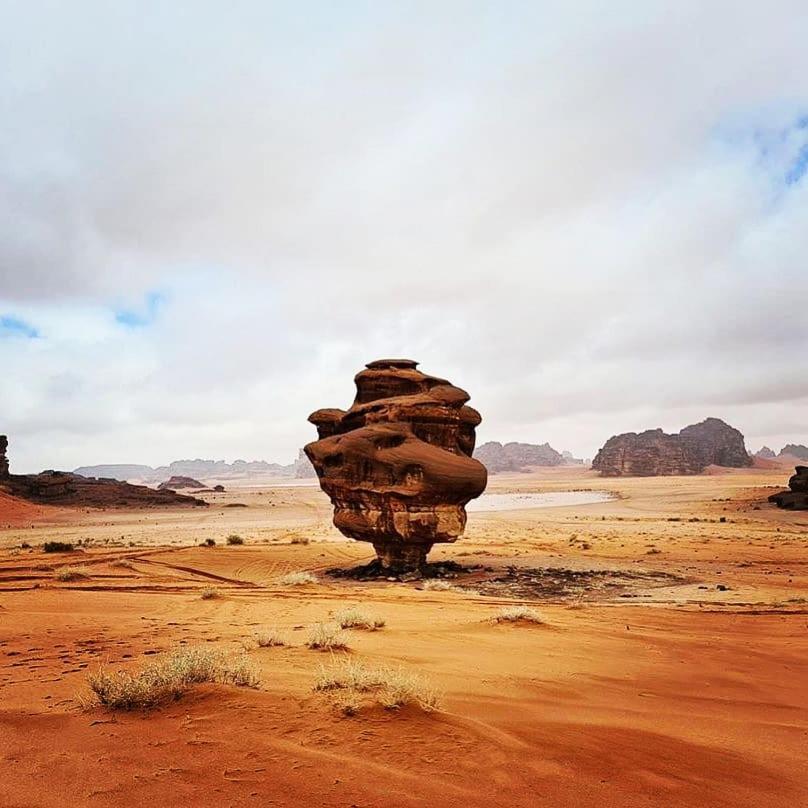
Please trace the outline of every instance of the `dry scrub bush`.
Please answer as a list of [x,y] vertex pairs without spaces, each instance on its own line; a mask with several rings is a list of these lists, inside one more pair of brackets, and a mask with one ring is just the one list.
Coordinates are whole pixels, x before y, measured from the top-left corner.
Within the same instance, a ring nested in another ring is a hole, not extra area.
[[316,584],[318,581],[317,577],[313,574],[309,572],[292,572],[282,576],[278,579],[280,584],[294,586],[309,584]]
[[219,589],[211,586],[203,587],[200,597],[204,600],[216,599],[220,597]]
[[313,625],[310,631],[306,644],[310,649],[325,650],[340,650],[347,649],[347,641],[338,624],[334,623],[325,623],[321,622]]
[[440,697],[436,690],[420,676],[403,670],[386,667],[370,667],[360,662],[348,659],[329,668],[321,666],[312,689],[317,692],[327,692],[338,696],[337,703],[346,714],[354,714],[362,704],[358,696],[370,694],[375,697],[375,701],[386,709],[392,710],[408,705],[414,705],[427,712],[439,709]]
[[64,582],[74,581],[89,578],[91,574],[89,569],[85,566],[66,566],[55,569],[53,576],[57,581]]
[[310,543],[310,539],[305,536],[294,535],[290,540],[290,544],[295,545],[307,545]]
[[110,566],[117,568],[133,569],[134,567],[133,563],[126,559],[119,559],[112,562]]
[[74,549],[74,545],[68,542],[52,541],[48,541],[43,544],[43,551],[47,553],[72,552]]
[[231,534],[226,537],[226,541],[227,545],[244,545],[244,538],[237,534]]
[[287,641],[284,635],[275,628],[273,627],[262,632],[256,633],[255,638],[258,646],[263,648],[270,647],[278,647],[287,645]]
[[447,581],[440,579],[427,579],[422,582],[421,587],[423,590],[432,591],[449,591],[454,589],[453,585]]
[[536,624],[543,624],[545,621],[537,611],[529,607],[523,606],[504,607],[494,618],[497,623],[508,622],[520,622]]
[[377,618],[365,611],[357,607],[348,607],[337,612],[334,619],[342,629],[355,628],[366,630],[373,631],[383,628],[387,622],[383,619]]
[[172,651],[133,673],[126,671],[110,672],[104,668],[88,675],[88,683],[99,704],[114,710],[148,709],[164,702],[180,698],[192,685],[207,682],[214,682],[246,687],[257,687],[259,683],[257,675],[245,656],[229,658],[214,650],[203,648],[183,648]]

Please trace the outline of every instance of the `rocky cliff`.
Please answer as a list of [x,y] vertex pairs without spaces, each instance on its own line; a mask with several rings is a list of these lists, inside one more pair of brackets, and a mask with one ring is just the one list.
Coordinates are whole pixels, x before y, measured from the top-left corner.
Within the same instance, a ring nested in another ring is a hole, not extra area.
[[592,468],[599,471],[603,476],[637,476],[688,475],[701,473],[708,465],[719,465],[731,467],[745,467],[751,465],[751,460],[745,448],[743,434],[719,419],[709,418],[703,422],[683,428],[678,434],[667,434],[660,429],[650,430],[640,433],[627,433],[611,437],[602,447],[593,461]]
[[762,459],[774,459],[776,456],[775,452],[767,446],[763,446],[759,451],[755,453],[755,456]]
[[0,480],[9,476],[9,465],[6,453],[8,444],[7,437],[4,435],[0,435]]
[[334,505],[334,524],[344,535],[372,543],[383,567],[394,571],[422,567],[434,542],[453,542],[462,534],[466,521],[465,505],[484,491],[487,479],[486,468],[472,457],[480,414],[466,405],[470,395],[445,380],[422,373],[412,360],[379,360],[368,364],[355,378],[357,392],[352,406],[346,411],[331,408],[316,411],[308,418],[317,428],[319,439],[304,448],[315,469],[321,486]]
[[474,457],[482,463],[490,473],[527,471],[529,467],[540,466],[559,466],[565,463],[563,456],[548,444],[536,445],[527,443],[513,442],[502,444],[494,440],[481,445],[474,451]]
[[781,456],[786,455],[798,458],[802,460],[808,460],[808,447],[800,444],[788,444],[782,448],[780,454]]

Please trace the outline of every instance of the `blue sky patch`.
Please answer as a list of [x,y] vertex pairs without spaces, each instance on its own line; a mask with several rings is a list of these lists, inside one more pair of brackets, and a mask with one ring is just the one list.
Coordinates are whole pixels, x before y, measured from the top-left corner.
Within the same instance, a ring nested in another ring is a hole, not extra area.
[[165,296],[158,292],[150,292],[145,297],[143,306],[136,308],[121,308],[115,310],[115,318],[116,322],[128,328],[141,328],[146,327],[155,322],[165,301]]
[[39,333],[37,329],[23,320],[13,316],[3,314],[0,318],[0,338],[7,337],[22,337],[30,339],[34,339],[39,337]]

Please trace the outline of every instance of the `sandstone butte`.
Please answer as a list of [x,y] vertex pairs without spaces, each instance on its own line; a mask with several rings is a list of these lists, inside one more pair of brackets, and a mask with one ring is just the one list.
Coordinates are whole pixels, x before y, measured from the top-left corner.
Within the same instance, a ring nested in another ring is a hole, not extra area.
[[650,430],[640,433],[626,433],[611,437],[600,450],[593,461],[592,468],[600,472],[602,476],[647,476],[700,474],[709,465],[741,468],[750,466],[753,462],[746,449],[743,434],[718,418],[708,418],[703,422],[685,427],[677,434],[668,434],[659,429]]
[[383,568],[398,571],[421,567],[434,543],[455,541],[463,532],[466,522],[465,505],[484,491],[488,476],[483,464],[472,458],[475,442],[475,429],[482,419],[477,411],[466,405],[470,395],[447,381],[419,372],[416,361],[402,359],[373,361],[355,376],[357,395],[349,410],[319,409],[308,418],[317,427],[319,440],[305,446],[305,453],[313,465],[322,488],[334,505],[334,524],[345,536],[372,543]]

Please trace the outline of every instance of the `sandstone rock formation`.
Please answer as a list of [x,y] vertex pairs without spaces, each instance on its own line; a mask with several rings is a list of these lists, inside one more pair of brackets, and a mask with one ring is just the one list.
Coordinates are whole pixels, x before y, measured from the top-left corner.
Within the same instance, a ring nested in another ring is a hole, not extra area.
[[6,435],[0,435],[0,480],[9,476],[9,465],[6,454],[8,443]]
[[804,460],[808,460],[808,447],[800,444],[788,444],[781,449],[780,455],[782,456],[786,455],[798,458]]
[[474,457],[486,466],[489,473],[526,471],[529,467],[538,466],[558,466],[564,464],[564,457],[547,443],[540,445],[516,442],[502,444],[494,440],[481,445],[474,451]]
[[383,567],[397,571],[421,567],[434,543],[455,541],[462,533],[466,522],[465,505],[484,491],[487,480],[486,468],[472,457],[475,441],[475,429],[481,419],[479,413],[466,405],[470,395],[445,380],[423,374],[412,360],[379,360],[368,364],[355,378],[357,395],[349,410],[320,409],[308,418],[317,427],[319,439],[303,449],[315,468],[321,486],[334,505],[334,524],[344,535],[372,543]]
[[775,453],[772,449],[767,446],[763,446],[759,451],[755,453],[756,457],[764,459],[773,459],[776,457]]
[[158,490],[200,489],[205,488],[204,484],[191,477],[176,475],[158,485]]
[[301,479],[312,478],[316,476],[314,468],[303,449],[300,449],[298,457],[294,465],[294,478]]
[[774,503],[779,507],[787,509],[804,510],[808,510],[808,466],[804,466],[800,465],[795,467],[795,473],[789,480],[789,491],[783,491],[770,496],[768,500]]
[[699,474],[710,464],[734,467],[747,467],[752,462],[745,448],[743,434],[719,419],[709,418],[702,422],[686,427],[677,434],[667,434],[660,429],[650,430],[640,433],[627,433],[611,437],[599,451],[592,464],[592,468],[599,471],[602,476],[646,476]]

